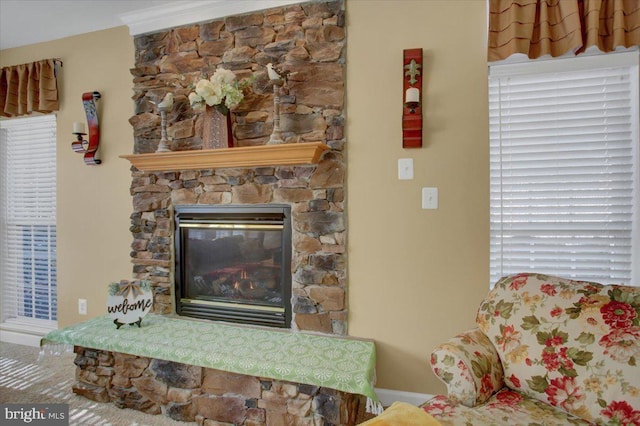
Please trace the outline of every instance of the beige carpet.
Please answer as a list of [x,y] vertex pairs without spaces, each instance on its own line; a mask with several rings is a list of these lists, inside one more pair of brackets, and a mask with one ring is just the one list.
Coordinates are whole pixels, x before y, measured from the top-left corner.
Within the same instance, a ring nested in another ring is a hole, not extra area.
[[5,343],[0,343],[0,403],[62,403],[69,404],[69,424],[78,426],[95,425],[132,426],[136,425],[161,426],[183,426],[196,423],[187,423],[174,421],[162,415],[155,416],[128,409],[120,409],[110,403],[98,403],[73,394],[71,387],[74,383],[75,369],[73,352],[55,356],[51,355],[44,356],[42,360],[38,362],[39,348]]

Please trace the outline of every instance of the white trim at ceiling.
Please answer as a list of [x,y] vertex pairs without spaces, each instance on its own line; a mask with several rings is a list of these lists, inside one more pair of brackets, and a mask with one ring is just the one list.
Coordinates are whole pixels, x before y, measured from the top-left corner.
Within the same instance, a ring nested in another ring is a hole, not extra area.
[[132,36],[149,33],[199,22],[209,21],[228,16],[247,13],[255,11],[284,6],[303,2],[303,0],[252,0],[248,1],[228,0],[201,0],[199,1],[178,1],[150,8],[125,13],[119,16],[120,20],[129,27],[129,31]]

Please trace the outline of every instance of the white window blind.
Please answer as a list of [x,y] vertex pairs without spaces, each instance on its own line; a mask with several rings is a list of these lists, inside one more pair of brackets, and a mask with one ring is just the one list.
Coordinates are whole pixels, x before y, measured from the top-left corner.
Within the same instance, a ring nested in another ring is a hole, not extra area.
[[0,285],[2,293],[2,304],[0,308],[2,319],[0,325],[5,329],[35,333],[57,328],[56,259],[56,115],[47,115],[0,121],[0,159],[2,167],[0,173],[2,181],[0,186],[1,244]]
[[640,284],[634,281],[638,273],[637,246],[639,237],[638,220],[638,52],[610,54],[592,58],[548,61],[542,65],[534,63],[491,67],[489,81],[490,127],[490,264],[491,284],[508,273],[537,272],[605,283]]

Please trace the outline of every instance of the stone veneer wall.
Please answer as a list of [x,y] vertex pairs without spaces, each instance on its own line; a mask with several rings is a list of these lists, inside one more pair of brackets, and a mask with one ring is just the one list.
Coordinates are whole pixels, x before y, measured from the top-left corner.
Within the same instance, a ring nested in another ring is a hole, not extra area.
[[135,115],[130,119],[135,137],[134,153],[154,153],[160,138],[160,117],[155,105],[170,91],[174,94],[174,108],[168,115],[171,150],[196,150],[202,148],[202,114],[190,108],[187,98],[197,80],[221,67],[233,70],[239,79],[254,76],[253,89],[232,115],[235,146],[260,145],[266,143],[273,128],[273,92],[266,73],[266,63],[272,63],[289,72],[288,89],[281,97],[281,129],[287,143],[324,142],[331,148],[316,165],[160,172],[142,172],[132,168],[132,191],[134,211],[131,218],[133,272],[136,279],[149,279],[154,287],[154,313],[173,313],[172,275],[172,230],[171,207],[180,204],[232,204],[287,203],[292,206],[293,249],[292,262],[293,328],[346,335],[346,262],[344,125],[345,59],[344,0],[309,2],[201,23],[136,37],[135,68],[131,70],[134,80]]
[[212,369],[107,351],[89,349],[75,346],[76,382],[73,386],[74,393],[98,402],[111,402],[120,408],[128,408],[151,414],[162,414],[178,421],[195,422],[200,426],[259,426],[296,425],[301,426],[340,425],[349,426],[358,424],[373,416],[365,412],[366,397],[320,387],[248,376]]

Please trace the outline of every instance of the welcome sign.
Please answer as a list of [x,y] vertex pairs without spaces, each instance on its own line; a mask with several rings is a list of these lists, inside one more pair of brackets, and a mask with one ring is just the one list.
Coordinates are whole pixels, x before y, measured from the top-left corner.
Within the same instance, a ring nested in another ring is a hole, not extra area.
[[140,328],[142,319],[151,309],[153,302],[153,296],[151,286],[148,281],[131,281],[123,280],[118,283],[110,283],[107,301],[107,308],[109,315],[113,318],[118,330],[123,325],[127,324],[131,325],[136,324]]

